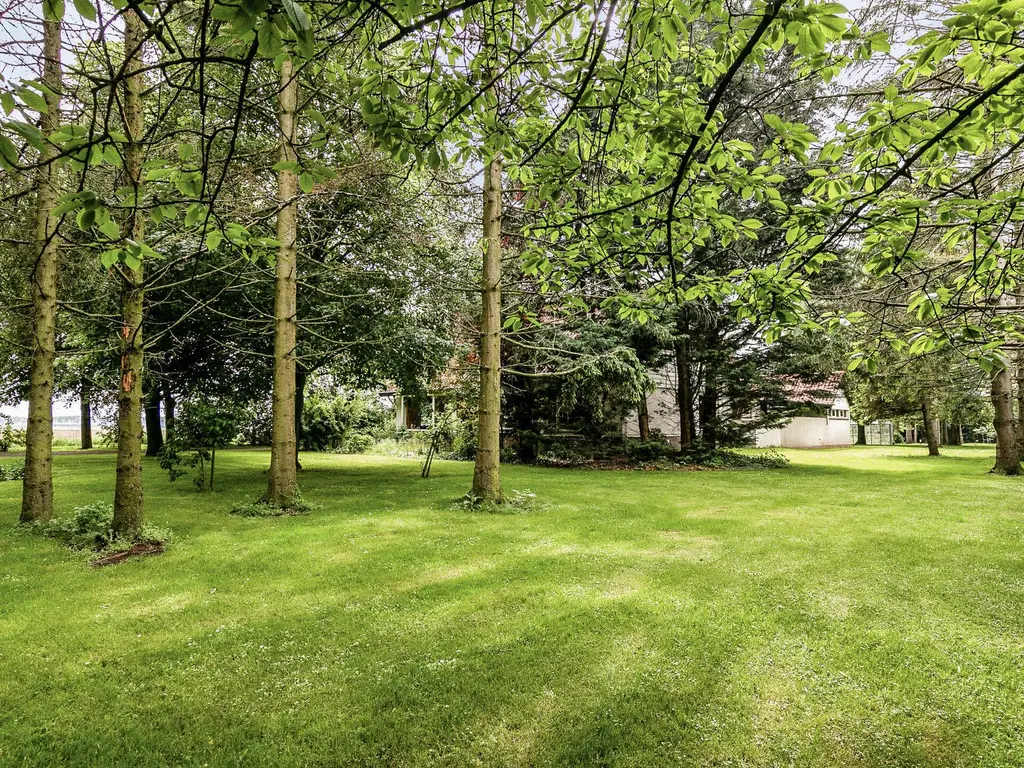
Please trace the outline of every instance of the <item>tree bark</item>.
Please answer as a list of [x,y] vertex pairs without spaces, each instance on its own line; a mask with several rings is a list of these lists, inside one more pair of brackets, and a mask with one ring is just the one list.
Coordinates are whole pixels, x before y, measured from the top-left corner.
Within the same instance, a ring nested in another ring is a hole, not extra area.
[[[298,493],[297,474],[297,449],[295,417],[296,357],[297,321],[296,316],[297,294],[297,217],[298,173],[291,169],[278,170],[278,194],[277,237],[279,242],[275,278],[274,327],[274,371],[272,405],[272,442],[271,463],[266,501],[276,506],[285,507],[293,504]],[[296,162],[296,114],[298,95],[298,82],[290,59],[285,59],[281,66],[279,98],[279,159],[283,162]]]
[[145,455],[149,457],[157,456],[163,448],[164,441],[160,418],[162,397],[160,385],[155,383],[147,401],[144,414],[145,418],[146,444]]
[[939,443],[939,437],[938,433],[939,429],[938,420],[934,418],[932,404],[927,396],[922,399],[922,413],[929,456],[940,456]]
[[1012,374],[1007,367],[993,373],[991,384],[991,399],[994,411],[993,423],[996,433],[996,461],[992,472],[1007,475],[1021,475],[1020,456],[1017,443],[1017,426],[1013,407]]
[[857,426],[857,436],[856,445],[867,445],[866,426],[862,424],[858,423]]
[[81,448],[84,450],[93,448],[92,434],[91,411],[91,385],[87,380],[83,379],[80,390],[80,412]]
[[641,399],[639,404],[638,417],[639,439],[644,442],[650,441],[650,417],[648,404],[646,394]]
[[681,339],[674,344],[677,377],[676,398],[679,413],[680,435],[680,449],[692,445],[695,437],[691,367],[689,356],[689,342]]
[[481,291],[482,297],[482,311],[480,341],[480,385],[478,419],[478,442],[472,488],[473,495],[487,502],[500,502],[502,498],[500,467],[501,368],[501,279],[502,257],[501,235],[502,221],[502,157],[496,154],[486,166],[484,176],[482,225],[483,229],[484,249]]
[[[143,341],[144,277],[140,254],[138,266],[118,265],[122,283],[120,349],[120,380],[118,390],[117,434],[118,448],[112,528],[116,537],[130,540],[140,538],[143,527],[143,488],[141,476]],[[123,102],[123,119],[128,140],[124,155],[128,186],[136,192],[128,217],[128,237],[139,244],[144,238],[144,209],[141,205],[144,119],[142,93],[144,86],[142,50],[144,35],[143,25],[135,10],[127,9],[124,13],[125,72]]]
[[53,429],[52,408],[56,330],[57,236],[58,219],[53,214],[58,195],[56,158],[58,150],[49,140],[60,124],[61,62],[61,23],[46,19],[43,23],[43,70],[42,81],[49,91],[45,96],[47,110],[41,115],[40,126],[46,142],[39,156],[36,183],[35,261],[31,277],[31,292],[33,312],[33,342],[29,376],[29,404],[22,503],[20,519],[23,523],[48,520],[53,517],[52,452]]

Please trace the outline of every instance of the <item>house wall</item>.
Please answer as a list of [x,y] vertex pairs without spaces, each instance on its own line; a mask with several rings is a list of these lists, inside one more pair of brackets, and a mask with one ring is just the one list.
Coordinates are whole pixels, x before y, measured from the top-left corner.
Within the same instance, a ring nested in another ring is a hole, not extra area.
[[[845,411],[846,417],[796,417],[781,428],[759,430],[755,437],[757,447],[779,447],[802,448],[847,446],[855,443],[855,434],[851,439],[850,405],[844,396],[839,394],[830,409]],[[650,373],[657,387],[647,398],[651,430],[660,432],[672,445],[679,446],[680,439],[679,412],[676,403],[676,367],[672,363]],[[639,438],[638,412],[632,411],[626,416],[623,433],[630,438]]]
[[[678,446],[680,434],[679,413],[676,403],[676,371],[673,363],[650,373],[657,388],[648,395],[647,400],[651,430],[659,432],[671,443]],[[639,438],[638,412],[634,410],[625,417],[624,432],[627,437]]]
[[756,435],[756,446],[764,448],[773,447],[796,448],[838,447],[851,445],[856,441],[855,432],[851,433],[852,426],[849,416],[849,404],[844,396],[838,395],[829,411],[842,411],[846,416],[797,416],[780,428],[759,430]]

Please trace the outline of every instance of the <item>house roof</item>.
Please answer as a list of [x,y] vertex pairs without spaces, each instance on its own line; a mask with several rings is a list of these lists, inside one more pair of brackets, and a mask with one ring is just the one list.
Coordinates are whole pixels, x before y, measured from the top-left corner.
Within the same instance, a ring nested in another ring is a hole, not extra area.
[[782,376],[784,382],[783,391],[787,399],[794,402],[818,405],[831,405],[842,395],[841,386],[844,371],[837,371],[818,381],[794,375]]

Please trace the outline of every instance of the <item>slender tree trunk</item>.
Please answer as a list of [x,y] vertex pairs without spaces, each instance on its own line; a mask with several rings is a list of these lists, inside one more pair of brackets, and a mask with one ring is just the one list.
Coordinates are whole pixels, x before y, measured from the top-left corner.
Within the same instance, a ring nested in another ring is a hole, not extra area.
[[940,452],[939,447],[938,420],[934,418],[932,404],[927,396],[922,399],[922,413],[929,456],[939,456]]
[[39,156],[36,185],[35,261],[31,276],[31,292],[33,311],[33,343],[29,377],[29,402],[22,504],[20,522],[44,521],[53,518],[52,453],[53,426],[52,411],[55,347],[57,260],[58,242],[57,233],[58,219],[53,214],[58,194],[57,149],[48,141],[60,123],[61,63],[61,23],[45,19],[43,23],[43,82],[49,90],[45,97],[47,109],[41,116],[41,129],[47,141]]
[[[1017,413],[1017,437],[1018,455],[1024,456],[1024,351],[1020,351],[1017,355],[1015,374]],[[1018,297],[1018,303],[1024,305],[1024,297]]]
[[650,417],[648,404],[646,394],[641,399],[639,404],[638,417],[639,439],[644,442],[650,441]]
[[173,394],[165,384],[163,392],[164,419],[167,437],[170,438],[174,425],[176,401]]
[[475,463],[472,490],[473,495],[485,501],[498,502],[502,500],[500,469],[501,369],[501,280],[502,258],[501,236],[502,218],[502,158],[496,154],[485,168],[484,179],[482,224],[484,241],[483,270],[481,287],[482,309],[480,344],[480,376],[478,446]]
[[856,445],[867,445],[866,426],[862,424],[858,423],[857,426],[857,434]]
[[[295,424],[296,350],[297,328],[296,310],[297,300],[297,212],[298,178],[296,170],[286,169],[278,172],[278,193],[277,236],[279,243],[275,279],[274,328],[274,371],[272,405],[272,449],[268,488],[265,498],[269,503],[283,507],[292,505],[298,492],[297,477],[297,448]],[[282,162],[296,162],[296,112],[298,96],[298,82],[290,59],[284,59],[281,68],[279,99],[279,157]]]
[[993,422],[996,433],[996,462],[992,471],[997,474],[1014,475],[1021,474],[1020,457],[1017,444],[1017,426],[1013,408],[1012,375],[1007,367],[993,373],[991,385],[991,397],[994,413]]
[[298,455],[303,435],[302,422],[304,407],[304,396],[307,379],[307,374],[302,364],[296,363],[295,404],[295,425],[296,447],[296,465],[298,470],[302,469]]
[[[122,279],[120,351],[121,355],[118,395],[117,432],[118,448],[112,529],[117,537],[131,540],[140,537],[143,527],[143,490],[141,470],[142,412],[144,275],[140,257],[139,266],[118,265]],[[123,102],[123,118],[128,142],[124,155],[128,186],[135,190],[136,199],[133,203],[128,218],[128,237],[139,244],[143,241],[145,211],[141,204],[142,183],[144,118],[142,96],[144,86],[142,50],[144,35],[143,24],[134,10],[127,9],[124,13],[125,72]]]
[[145,455],[150,457],[157,456],[162,449],[164,441],[161,424],[161,387],[155,383],[153,389],[147,401],[144,412],[146,437],[146,450]]
[[681,340],[674,344],[677,380],[676,387],[676,400],[679,413],[680,439],[680,449],[685,448],[693,443],[695,436],[692,384],[689,341]]
[[83,379],[81,384],[80,395],[81,448],[84,450],[93,448],[92,434],[91,411],[91,386],[89,382]]

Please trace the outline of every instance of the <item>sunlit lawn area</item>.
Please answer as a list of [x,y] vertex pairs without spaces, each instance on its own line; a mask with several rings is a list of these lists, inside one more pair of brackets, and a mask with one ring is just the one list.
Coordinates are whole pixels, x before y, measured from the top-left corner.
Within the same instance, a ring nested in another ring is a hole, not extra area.
[[[432,480],[420,480],[418,462],[375,457],[304,455],[304,496],[323,507],[306,518],[240,519],[226,514],[233,502],[262,491],[267,453],[237,451],[218,454],[218,493],[201,495],[183,480],[171,485],[153,462],[144,467],[150,520],[177,534],[167,554],[103,569],[89,568],[81,556],[15,530],[20,484],[0,486],[0,765],[419,766],[783,766],[1021,766],[1024,762],[1024,480],[988,476],[992,448],[950,449],[945,457],[929,460],[918,446],[790,453],[789,470],[714,472],[607,472],[506,468],[506,488],[534,490],[547,507],[519,514],[482,514],[449,505],[468,488],[471,464],[436,462]],[[112,496],[113,455],[57,456],[55,475],[59,511]]]

